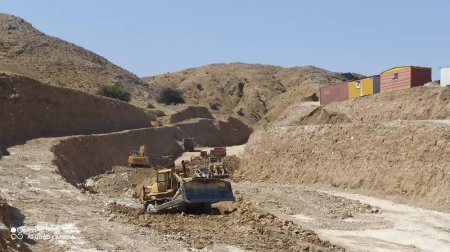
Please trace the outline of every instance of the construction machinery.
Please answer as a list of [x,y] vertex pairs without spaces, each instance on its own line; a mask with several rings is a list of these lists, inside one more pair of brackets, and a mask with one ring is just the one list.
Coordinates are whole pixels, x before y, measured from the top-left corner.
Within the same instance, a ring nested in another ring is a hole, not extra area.
[[195,142],[193,138],[183,138],[183,148],[185,152],[193,152],[195,149]]
[[146,151],[146,147],[145,145],[141,145],[139,149],[139,151],[131,151],[129,156],[128,159],[128,165],[132,167],[148,167],[149,165],[149,158],[147,155]]
[[208,162],[208,167],[211,172],[212,170],[213,176],[213,177],[218,178],[228,178],[229,176],[228,170],[226,168],[221,158],[213,157],[209,157]]
[[226,148],[227,147],[214,147],[214,148],[210,150],[210,157],[222,158],[226,156],[227,155]]
[[195,156],[191,157],[190,161],[185,161],[195,173],[195,176],[200,177],[225,178],[229,177],[228,171],[222,161],[226,154],[226,147],[216,147],[210,150],[210,155],[208,155],[207,151],[201,151],[199,156]]
[[204,163],[196,165],[195,174],[195,176],[199,177],[216,178],[226,178],[230,177],[228,171],[223,163],[220,158],[213,157],[209,157],[208,159],[203,161]]
[[223,201],[235,201],[230,182],[215,178],[187,177],[187,171],[183,164],[183,171],[178,171],[175,169],[165,169],[157,171],[156,182],[149,186],[143,186],[141,194],[141,199],[144,203],[145,208],[147,213],[160,213],[181,212],[185,211],[190,212],[210,213],[211,209],[211,204]]

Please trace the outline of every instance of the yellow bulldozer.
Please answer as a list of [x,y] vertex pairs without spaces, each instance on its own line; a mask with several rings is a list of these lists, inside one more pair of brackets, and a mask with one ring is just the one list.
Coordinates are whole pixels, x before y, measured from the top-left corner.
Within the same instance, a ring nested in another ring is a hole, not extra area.
[[223,201],[235,201],[230,182],[215,178],[187,177],[187,173],[184,166],[182,171],[178,171],[174,168],[170,169],[157,170],[156,182],[148,186],[143,186],[140,197],[144,204],[147,213],[161,213],[180,212],[211,213],[211,204]]
[[147,155],[146,145],[141,145],[139,149],[139,151],[131,151],[129,156],[128,159],[128,165],[132,167],[148,167],[149,165],[149,158]]

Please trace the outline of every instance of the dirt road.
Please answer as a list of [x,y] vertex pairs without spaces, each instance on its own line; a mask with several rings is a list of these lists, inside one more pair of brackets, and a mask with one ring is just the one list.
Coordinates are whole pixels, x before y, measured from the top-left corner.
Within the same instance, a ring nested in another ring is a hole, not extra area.
[[115,216],[106,206],[108,199],[100,195],[83,193],[62,179],[52,162],[54,154],[49,150],[59,139],[38,139],[30,141],[24,145],[8,148],[12,155],[4,157],[0,161],[0,192],[16,210],[10,220],[11,226],[23,228],[25,233],[33,239],[27,239],[26,243],[21,245],[35,251],[145,251],[178,250],[185,247],[182,243],[175,240],[165,238],[151,229],[126,223],[119,223],[112,221]]
[[372,197],[352,193],[333,191],[312,190],[301,186],[246,182],[233,184],[235,190],[239,190],[245,197],[258,206],[284,219],[290,219],[302,226],[316,231],[322,239],[328,240],[352,251],[450,251],[450,214],[405,205]]
[[[143,215],[141,204],[133,196],[132,189],[137,187],[140,178],[152,172],[121,167],[112,173],[102,175],[97,179],[99,193],[93,194],[78,189],[63,180],[52,161],[54,156],[50,149],[60,139],[37,139],[20,146],[10,148],[11,155],[3,158],[0,162],[0,193],[15,209],[9,219],[9,226],[22,227],[30,239],[21,244],[23,251],[92,251],[182,251],[195,250],[230,251],[253,250],[261,251],[276,250],[298,251],[303,249],[333,251],[345,249],[360,251],[448,251],[450,247],[450,214],[416,208],[370,197],[333,191],[322,191],[317,188],[277,183],[239,181],[233,182],[233,189],[238,199],[237,203],[219,203],[213,215]],[[228,148],[229,153],[240,154],[244,146]],[[0,230],[7,235],[7,230]]]
[[[324,238],[352,249],[380,251],[450,251],[450,214],[399,204],[389,201],[361,195],[338,192],[324,191],[327,193],[338,196],[361,201],[366,203],[375,205],[384,210],[380,217],[386,222],[390,223],[390,227],[377,229],[369,228],[362,230],[347,230],[337,229],[335,230],[319,229],[318,233]],[[358,215],[352,221],[360,222],[364,221],[365,217]]]

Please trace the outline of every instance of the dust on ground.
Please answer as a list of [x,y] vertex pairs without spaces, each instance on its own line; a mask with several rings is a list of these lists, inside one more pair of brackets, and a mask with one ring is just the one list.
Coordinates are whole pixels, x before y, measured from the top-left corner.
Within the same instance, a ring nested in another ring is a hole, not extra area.
[[233,203],[219,203],[214,205],[213,211],[213,215],[187,215],[183,213],[179,214],[147,215],[133,210],[126,210],[116,206],[115,209],[122,215],[117,215],[114,221],[122,223],[131,223],[156,230],[161,234],[163,234],[173,239],[185,242],[190,248],[197,249],[215,250],[219,247],[225,247],[229,245],[245,250],[264,251],[315,251],[319,250],[324,251],[340,251],[344,249],[325,241],[321,240],[313,230],[305,229],[289,220],[283,220],[270,213],[259,210],[253,206],[250,202],[243,200]]

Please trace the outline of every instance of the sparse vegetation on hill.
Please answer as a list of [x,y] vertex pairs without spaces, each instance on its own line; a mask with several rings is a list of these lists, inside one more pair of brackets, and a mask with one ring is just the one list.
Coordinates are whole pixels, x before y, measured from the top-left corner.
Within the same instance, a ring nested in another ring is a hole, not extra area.
[[160,92],[157,98],[157,102],[166,104],[167,105],[175,104],[174,105],[181,103],[184,103],[185,101],[183,98],[180,90],[168,87],[167,88],[163,88]]
[[149,97],[158,101],[158,90],[169,87],[180,90],[186,103],[190,105],[198,105],[210,108],[214,115],[225,116],[237,116],[248,125],[263,124],[275,120],[284,110],[288,106],[296,102],[311,100],[319,90],[320,86],[327,85],[345,80],[358,78],[362,75],[347,73],[335,73],[312,66],[289,68],[285,68],[268,65],[236,63],[229,64],[214,64],[201,67],[188,69],[173,73],[143,78],[149,85]]
[[165,115],[164,111],[156,109],[146,109],[145,112],[148,117],[149,117],[150,121],[154,121],[159,117],[165,116]]
[[46,84],[61,86],[72,89],[80,90],[95,94],[100,86],[109,83],[122,83],[125,89],[131,93],[133,104],[145,107],[147,103],[146,95],[147,91],[146,84],[138,77],[132,73],[110,62],[106,59],[92,52],[74,44],[65,41],[45,34],[36,29],[29,23],[20,18],[10,15],[0,13],[0,62],[7,62],[9,66],[18,66],[16,67],[9,67],[8,71],[14,71],[16,68],[20,74],[25,74]]
[[123,85],[119,84],[115,84],[111,86],[109,86],[105,85],[100,87],[97,93],[99,95],[119,100],[126,102],[130,102],[131,98],[131,93],[124,88]]

